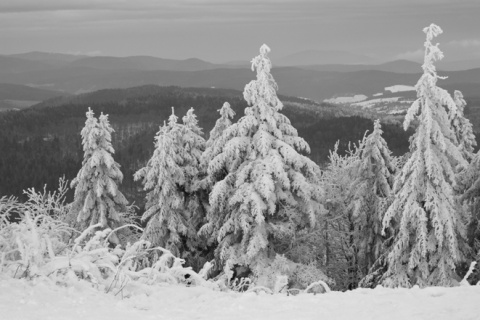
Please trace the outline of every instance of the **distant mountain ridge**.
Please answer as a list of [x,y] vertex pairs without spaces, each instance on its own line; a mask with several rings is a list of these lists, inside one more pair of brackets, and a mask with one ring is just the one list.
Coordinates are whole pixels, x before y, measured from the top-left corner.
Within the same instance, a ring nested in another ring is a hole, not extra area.
[[5,83],[0,83],[0,100],[22,100],[43,101],[55,97],[69,95],[57,91],[35,88],[27,86]]
[[71,63],[70,66],[75,67],[80,66],[108,70],[121,70],[125,69],[142,70],[155,70],[178,71],[196,71],[214,69],[217,65],[198,59],[194,58],[183,60],[179,60],[165,59],[147,56],[117,57],[106,57],[99,56],[95,57],[88,57],[77,60]]
[[[90,57],[59,54],[31,53],[22,55],[32,60],[10,56],[0,56],[0,83],[8,83],[52,90],[73,94],[78,94],[112,88],[126,88],[145,85],[192,87],[211,87],[242,90],[246,84],[255,78],[255,73],[246,65],[229,66],[213,64],[199,59],[175,60],[143,56],[123,57]],[[400,60],[374,65],[369,64],[347,65],[332,64],[328,65],[310,65],[283,67],[274,59],[272,73],[279,86],[279,93],[288,96],[302,97],[317,101],[339,97],[362,95],[370,96],[383,91],[385,87],[398,85],[415,86],[422,71],[420,64],[405,60]],[[440,86],[452,91],[457,89],[462,91],[466,97],[480,97],[480,68],[463,71],[442,71],[440,75],[449,77],[439,82]],[[56,64],[44,62],[53,57],[64,61]]]
[[[87,67],[64,68],[46,71],[38,71],[19,74],[0,75],[0,82],[19,84],[51,89],[75,94],[111,88],[126,88],[150,84],[165,86],[196,87],[211,87],[240,90],[255,77],[255,73],[248,69],[219,69],[195,71],[190,72],[157,70],[153,71],[135,70],[104,70]],[[336,72],[309,70],[296,67],[274,67],[271,72],[279,86],[279,93],[288,96],[304,97],[312,100],[321,101],[334,97],[361,94],[369,96],[383,91],[385,87],[397,85],[414,86],[419,78],[419,74],[396,73],[374,70],[364,70],[352,72]],[[439,85],[449,90],[462,90],[467,97],[480,96],[480,68],[466,71],[442,72],[442,76],[447,76],[447,79],[439,81]]]
[[60,96],[64,96],[67,94],[56,91],[34,88],[26,86],[4,83],[0,83],[0,111],[2,111],[26,108],[45,100]]
[[89,57],[86,55],[67,54],[59,53],[44,52],[36,51],[31,52],[16,54],[9,55],[10,57],[14,57],[32,61],[36,61],[58,66],[62,66],[74,61],[84,58]]
[[351,72],[371,70],[398,73],[421,73],[422,71],[420,63],[415,62],[407,60],[397,60],[379,64],[359,64],[355,65],[337,64],[313,65],[301,66],[302,68],[307,69],[319,71],[344,72]]
[[294,66],[315,65],[338,64],[360,64],[371,63],[375,60],[365,55],[336,50],[307,50],[288,55],[275,61],[277,65],[282,66]]
[[14,74],[26,72],[39,71],[44,70],[48,70],[52,68],[52,66],[46,63],[38,61],[34,61],[20,58],[12,56],[4,56],[0,55],[0,74]]

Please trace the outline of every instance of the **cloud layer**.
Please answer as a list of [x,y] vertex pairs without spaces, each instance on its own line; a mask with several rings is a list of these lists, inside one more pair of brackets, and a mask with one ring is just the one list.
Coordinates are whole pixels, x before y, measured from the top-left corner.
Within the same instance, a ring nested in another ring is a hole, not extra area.
[[423,42],[422,28],[432,22],[439,24],[446,31],[442,38],[449,46],[467,49],[479,47],[478,40],[480,1],[475,0],[239,0],[4,0],[0,2],[0,41],[3,53],[35,50],[54,51],[98,51],[114,55],[148,54],[167,57],[187,58],[194,56],[217,61],[243,59],[251,56],[260,44],[266,42],[270,44],[275,54],[284,55],[307,49],[336,49],[362,53],[383,59],[394,56],[412,59],[421,57],[421,46]]

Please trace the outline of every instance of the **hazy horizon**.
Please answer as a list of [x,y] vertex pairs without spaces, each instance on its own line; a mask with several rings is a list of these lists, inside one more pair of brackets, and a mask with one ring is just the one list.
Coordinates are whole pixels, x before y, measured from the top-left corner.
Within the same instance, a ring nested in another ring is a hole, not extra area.
[[216,63],[241,60],[248,61],[257,53],[260,45],[266,42],[272,49],[272,59],[307,50],[333,51],[337,50],[369,56],[376,62],[403,59],[418,61],[422,57],[424,36],[421,29],[431,23],[439,24],[445,32],[437,39],[448,61],[480,59],[480,18],[480,1],[466,0],[293,0],[178,0],[174,1],[152,0],[125,1],[121,0],[72,0],[67,2],[60,0],[27,0],[13,1],[7,0],[0,3],[0,40],[2,44],[1,54],[10,54],[37,51],[109,56],[151,56],[173,59],[197,58]]

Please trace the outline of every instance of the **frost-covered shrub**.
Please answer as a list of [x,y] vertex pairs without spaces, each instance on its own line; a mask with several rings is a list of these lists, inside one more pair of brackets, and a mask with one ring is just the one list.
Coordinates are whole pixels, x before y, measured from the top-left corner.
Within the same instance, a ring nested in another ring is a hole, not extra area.
[[17,209],[18,203],[16,199],[17,198],[4,196],[0,198],[0,228],[1,228],[9,224],[10,220],[11,219],[13,215],[17,213]]
[[[291,273],[291,269],[294,268],[294,263],[286,258],[282,255],[276,255],[275,259],[271,260],[271,262],[253,269],[253,281],[255,284],[255,286],[259,286],[266,287],[274,291],[277,281],[282,277],[287,276]],[[284,284],[287,285],[288,281]]]
[[330,162],[322,176],[322,183],[324,186],[326,195],[325,206],[327,213],[323,216],[319,218],[319,225],[322,229],[322,235],[324,243],[322,252],[323,256],[322,266],[328,276],[335,279],[336,289],[345,290],[356,285],[359,277],[351,266],[355,263],[355,259],[356,254],[353,233],[355,225],[348,209],[350,203],[349,198],[351,187],[355,179],[356,168],[360,165],[359,151],[364,147],[365,138],[356,144],[351,144],[348,149],[346,155],[341,155],[338,151],[338,142],[330,153]]
[[325,282],[330,285],[335,285],[335,281],[327,276],[324,272],[313,263],[308,264],[304,264],[296,263],[292,273],[289,278],[289,288],[306,289],[310,285],[321,280]]
[[[115,231],[108,229],[97,231],[93,237],[88,236],[99,226],[94,225],[83,232],[81,236],[76,239],[73,247],[68,254],[53,258],[43,269],[45,274],[55,278],[58,282],[67,284],[73,279],[79,279],[86,280],[107,293],[121,294],[127,296],[138,293],[147,293],[151,291],[150,286],[161,283],[174,284],[182,284],[192,286],[204,286],[214,289],[219,289],[216,284],[206,279],[189,268],[182,267],[186,260],[175,257],[170,251],[160,247],[152,247],[149,241],[141,240],[128,245],[123,249],[119,246],[111,249],[108,245],[108,241]],[[156,261],[149,260],[151,250],[158,252]],[[203,270],[203,274],[208,274],[208,270]],[[145,263],[146,258],[150,263]]]
[[[37,274],[38,270],[52,258],[66,250],[68,240],[75,233],[63,219],[66,218],[65,195],[68,188],[66,180],[62,177],[59,181],[59,189],[53,192],[47,192],[45,187],[42,193],[32,188],[24,191],[28,198],[25,203],[19,203],[13,198],[1,197],[0,202],[0,269],[11,276],[18,277],[30,277]],[[11,222],[14,214],[17,221]]]
[[252,287],[264,287],[270,289],[274,293],[279,293],[284,292],[289,289],[305,289],[311,284],[320,281],[333,285],[335,283],[334,280],[325,275],[325,273],[319,269],[315,263],[305,264],[293,262],[284,256],[277,254],[273,260],[261,267],[253,269],[253,275],[251,279],[253,283]]
[[[191,269],[183,267],[184,260],[176,257],[168,250],[158,247],[152,247],[148,241],[140,240],[123,248],[119,246],[112,249],[109,245],[109,238],[119,231],[110,229],[98,230],[100,224],[92,225],[73,241],[67,243],[63,241],[65,233],[75,232],[67,224],[41,212],[23,211],[19,223],[2,223],[0,230],[0,272],[6,276],[20,278],[48,277],[60,285],[69,286],[80,280],[89,282],[95,287],[108,293],[120,294],[124,296],[152,291],[148,286],[163,283],[205,286],[214,289],[219,289],[218,285],[212,281],[206,281],[211,264],[206,264],[204,269],[198,274]],[[157,260],[144,263],[151,251],[158,251]],[[127,225],[121,228],[135,227]],[[6,203],[2,198],[2,204]]]
[[274,245],[278,253],[283,254],[290,260],[302,264],[307,264],[318,261],[323,261],[323,254],[325,245],[325,241],[322,228],[321,228],[320,224],[313,229],[306,229],[281,237],[275,238]]
[[69,189],[68,186],[69,182],[63,176],[59,180],[59,185],[56,191],[47,191],[47,186],[45,185],[43,191],[37,191],[33,188],[29,188],[23,192],[27,197],[27,200],[25,206],[28,210],[36,212],[41,212],[68,224],[68,205],[66,205],[66,195]]
[[7,274],[12,277],[25,277],[29,278],[41,273],[41,268],[57,255],[65,252],[67,246],[62,240],[65,234],[69,234],[71,230],[66,224],[57,220],[43,213],[25,211],[20,213],[22,219],[17,223],[12,223],[4,224],[0,229],[0,271]]

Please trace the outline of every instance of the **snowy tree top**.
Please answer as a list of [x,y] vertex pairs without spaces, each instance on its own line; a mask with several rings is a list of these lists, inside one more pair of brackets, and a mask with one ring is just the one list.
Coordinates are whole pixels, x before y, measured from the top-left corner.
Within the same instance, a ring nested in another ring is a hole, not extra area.
[[381,124],[379,119],[378,119],[374,121],[374,132],[377,132],[381,130]]
[[194,109],[192,108],[190,108],[182,119],[183,122],[185,126],[186,126],[194,132],[199,135],[201,135],[203,134],[202,130],[198,125],[198,121],[196,116],[194,113]]
[[437,77],[435,66],[432,64],[436,61],[442,60],[444,56],[442,51],[438,47],[438,43],[434,45],[432,43],[433,38],[438,36],[443,33],[442,29],[438,26],[432,23],[430,26],[423,29],[423,32],[426,33],[426,40],[424,44],[425,48],[424,63],[422,67],[425,73],[431,74],[434,78],[435,82]]
[[417,99],[408,110],[404,120],[404,129],[407,130],[412,120],[418,116],[421,113],[422,105],[430,105],[430,103],[446,106],[449,111],[449,117],[453,117],[457,115],[458,109],[449,93],[445,90],[437,87],[437,79],[445,79],[445,77],[438,77],[434,63],[434,62],[440,60],[444,57],[443,53],[438,47],[439,44],[432,44],[433,38],[441,34],[442,30],[439,26],[432,24],[422,30],[426,35],[426,40],[424,44],[425,48],[424,63],[422,66],[424,73],[418,81],[415,87],[417,92]]
[[226,101],[218,111],[220,114],[222,118],[233,118],[235,115],[235,113],[231,107],[231,105],[227,102]]
[[176,116],[174,111],[174,107],[172,107],[172,114],[169,116],[168,123],[169,126],[172,127],[176,126],[178,121],[178,117]]
[[82,129],[81,133],[83,140],[82,145],[83,143],[83,149],[85,152],[86,155],[88,151],[88,150],[93,149],[92,150],[96,148],[96,141],[95,136],[98,132],[97,126],[98,122],[98,119],[94,117],[94,112],[93,112],[90,107],[86,113],[87,120],[86,120],[84,128]]
[[443,31],[439,26],[432,23],[430,26],[424,28],[423,31],[427,36],[427,41],[430,41],[435,37],[443,33]]
[[260,55],[256,56],[252,61],[252,71],[257,71],[257,79],[252,81],[248,84],[246,86],[244,90],[244,98],[249,105],[264,104],[262,103],[273,106],[277,111],[282,109],[283,105],[276,95],[276,91],[278,90],[278,86],[270,72],[272,65],[270,60],[267,54],[270,52],[270,48],[264,44],[260,49]]
[[271,63],[268,57],[267,58],[268,53],[272,50],[265,44],[263,44],[260,48],[260,55],[252,59],[251,64],[252,62],[251,69],[252,71],[258,70],[258,68],[260,60],[266,61],[265,60],[265,59],[268,60],[268,71],[266,72],[269,72],[271,68]]

